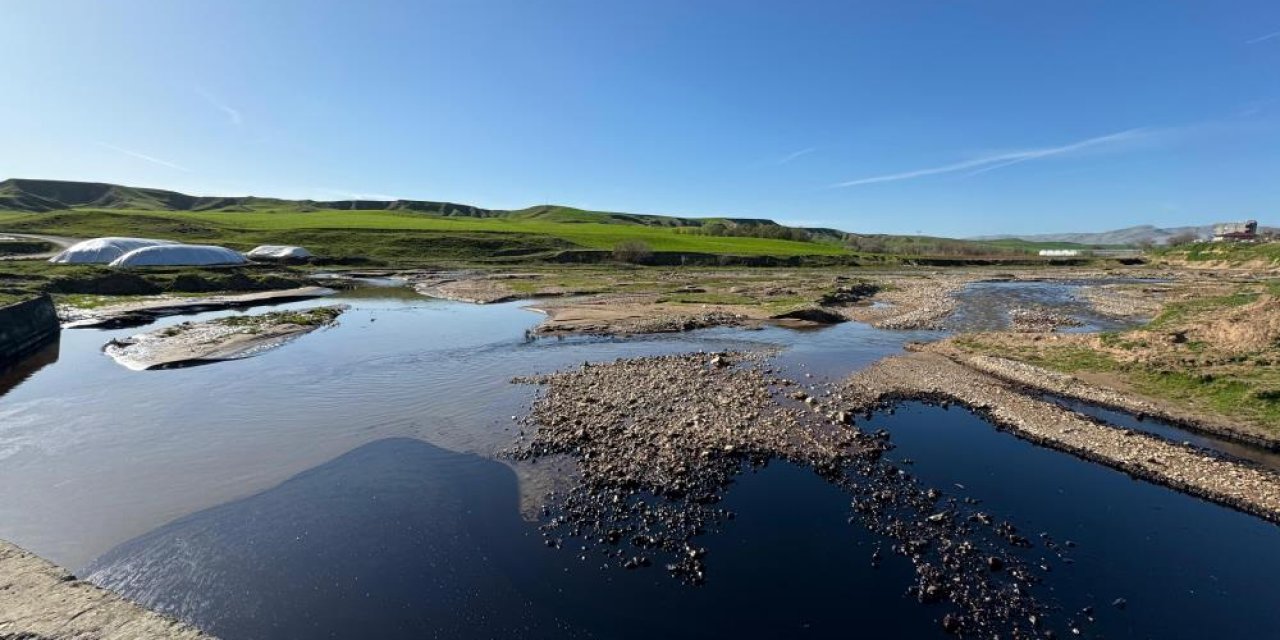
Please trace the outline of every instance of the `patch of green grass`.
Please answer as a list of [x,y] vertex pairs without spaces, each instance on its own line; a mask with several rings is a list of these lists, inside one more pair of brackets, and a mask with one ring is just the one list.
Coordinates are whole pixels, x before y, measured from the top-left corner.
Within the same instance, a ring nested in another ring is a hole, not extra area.
[[1140,392],[1160,397],[1174,399],[1198,408],[1207,409],[1222,415],[1243,418],[1259,423],[1272,425],[1273,430],[1280,429],[1280,382],[1280,372],[1260,370],[1245,374],[1236,373],[1218,376],[1177,371],[1154,371],[1137,369],[1130,372],[1130,379]]
[[1103,345],[1108,347],[1129,350],[1148,346],[1147,342],[1143,340],[1132,340],[1128,339],[1127,334],[1118,332],[1105,332],[1098,335],[1100,340]]
[[1168,304],[1157,317],[1147,324],[1148,329],[1163,329],[1182,325],[1200,314],[1218,309],[1241,306],[1254,302],[1259,298],[1257,293],[1239,292],[1230,295],[1199,298],[1193,300]]
[[309,309],[301,310],[270,312],[264,314],[250,315],[230,316],[214,320],[213,323],[229,326],[256,328],[275,325],[292,324],[303,326],[323,326],[333,322],[342,314],[343,309],[336,307],[320,307]]
[[685,304],[745,305],[756,303],[755,299],[746,295],[730,293],[704,292],[674,292],[660,297],[657,302],[665,302]]
[[79,210],[25,215],[0,214],[0,228],[16,231],[35,231],[77,237],[112,235],[152,236],[190,242],[218,243],[240,250],[264,243],[289,243],[306,245],[318,254],[351,257],[439,259],[479,259],[571,248],[610,250],[621,241],[644,241],[656,251],[755,256],[847,255],[849,251],[831,244],[757,238],[702,236],[677,233],[675,228],[634,224],[587,222],[600,217],[583,215],[579,222],[563,211],[554,216],[478,218],[394,211],[204,211],[190,212]]
[[1280,242],[1258,243],[1214,242],[1199,242],[1190,244],[1160,249],[1157,254],[1165,257],[1185,259],[1190,262],[1221,261],[1231,264],[1260,261],[1280,265]]

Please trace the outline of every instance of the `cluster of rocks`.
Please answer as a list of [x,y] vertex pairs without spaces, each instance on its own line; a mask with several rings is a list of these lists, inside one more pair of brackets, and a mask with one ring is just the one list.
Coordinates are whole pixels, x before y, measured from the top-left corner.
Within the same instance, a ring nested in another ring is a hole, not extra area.
[[732,479],[748,467],[779,458],[810,469],[847,492],[851,501],[851,523],[860,523],[884,537],[893,551],[916,566],[917,581],[909,591],[923,603],[951,603],[941,622],[948,631],[962,634],[1034,637],[1039,633],[1046,609],[1031,595],[1039,570],[1021,559],[1020,552],[1031,543],[1012,526],[921,483],[882,456],[891,446],[887,432],[865,433],[852,426],[855,413],[835,396],[818,397],[772,371],[764,354],[699,353],[614,361],[517,381],[544,385],[517,443],[507,454],[520,461],[571,460],[577,466],[576,484],[550,495],[542,510],[544,535],[548,546],[573,549],[584,561],[592,554],[603,553],[605,566],[635,569],[660,564],[679,579],[696,584],[707,579],[707,550],[698,544],[698,537],[719,528],[735,515],[717,505]]
[[1094,311],[1104,316],[1122,319],[1142,319],[1154,317],[1160,310],[1163,304],[1163,298],[1168,292],[1168,288],[1143,285],[1122,285],[1110,284],[1085,286],[1080,288],[1076,295],[1088,303]]
[[881,290],[875,295],[876,300],[887,304],[870,307],[853,307],[846,310],[845,315],[853,320],[865,322],[878,328],[900,330],[939,329],[958,306],[955,296],[968,283],[975,280],[976,276],[961,274],[948,275],[935,274],[921,277],[901,277],[885,279],[877,284]]
[[1015,332],[1026,333],[1045,333],[1054,331],[1061,327],[1078,327],[1083,326],[1083,322],[1073,317],[1042,307],[1018,308],[1009,311],[1009,316],[1012,328]]

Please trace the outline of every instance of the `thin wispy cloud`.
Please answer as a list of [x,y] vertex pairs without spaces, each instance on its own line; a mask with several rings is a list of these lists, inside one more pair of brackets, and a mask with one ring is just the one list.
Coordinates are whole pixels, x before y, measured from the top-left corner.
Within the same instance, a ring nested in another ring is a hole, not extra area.
[[196,93],[212,106],[226,114],[232,124],[238,126],[244,122],[240,111],[226,104],[204,88],[197,86],[195,89]]
[[189,173],[191,170],[178,164],[132,150],[120,147],[103,142],[96,142],[99,146],[131,157],[139,159],[161,166]]
[[1097,137],[1059,146],[1010,152],[992,155],[946,165],[896,173],[861,178],[832,184],[830,188],[844,188],[870,184],[900,181],[936,175],[965,172],[967,177],[999,169],[1021,163],[1136,139],[1144,134],[1145,129],[1132,129],[1116,133]]
[[784,165],[793,161],[803,156],[807,155],[816,151],[816,148],[810,147],[790,153],[776,161],[775,165]]
[[1276,32],[1269,33],[1262,36],[1251,39],[1246,41],[1245,43],[1250,45],[1259,43],[1267,41],[1276,38],[1280,38],[1280,31],[1274,31]]

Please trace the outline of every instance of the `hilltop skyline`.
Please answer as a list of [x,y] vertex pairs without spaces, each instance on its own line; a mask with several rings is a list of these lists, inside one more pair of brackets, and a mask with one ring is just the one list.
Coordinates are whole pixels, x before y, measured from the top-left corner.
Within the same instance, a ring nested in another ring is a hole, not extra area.
[[196,194],[321,199],[419,199],[512,209],[550,203],[588,209],[696,217],[752,217],[853,231],[961,236],[1103,230],[1145,224],[1169,227],[1251,218],[1274,224],[1280,196],[1270,184],[1280,166],[1280,6],[1233,2],[1229,9],[1184,2],[1135,7],[1090,2],[1068,5],[844,3],[804,6],[658,2],[644,5],[555,2],[532,7],[520,2],[346,3],[97,2],[3,3],[12,36],[0,43],[0,67],[16,88],[0,106],[0,178],[44,178],[138,185]]

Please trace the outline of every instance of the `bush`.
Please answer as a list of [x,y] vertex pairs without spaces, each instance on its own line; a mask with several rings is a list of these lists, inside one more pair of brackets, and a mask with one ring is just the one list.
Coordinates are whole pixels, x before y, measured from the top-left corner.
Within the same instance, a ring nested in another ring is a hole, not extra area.
[[613,256],[615,260],[622,262],[634,263],[638,264],[643,262],[652,257],[653,253],[652,248],[645,242],[638,240],[625,240],[615,244],[613,248]]

